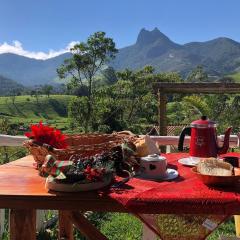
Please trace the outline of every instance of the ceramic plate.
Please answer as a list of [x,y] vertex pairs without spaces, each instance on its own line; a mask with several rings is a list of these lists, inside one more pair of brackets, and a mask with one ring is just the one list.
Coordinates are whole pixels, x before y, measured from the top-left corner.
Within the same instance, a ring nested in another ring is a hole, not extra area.
[[190,166],[196,166],[199,162],[200,158],[194,157],[186,157],[188,158],[183,158],[178,160],[179,163],[183,165]]
[[62,192],[78,192],[96,190],[107,186],[112,182],[113,176],[112,174],[108,174],[101,182],[83,183],[79,183],[69,184],[59,183],[55,181],[53,177],[48,177],[46,180],[46,182],[45,187],[50,190]]
[[178,172],[177,170],[168,168],[166,172],[167,173],[165,177],[150,177],[140,173],[139,175],[138,173],[136,177],[141,179],[154,180],[158,181],[161,180],[170,180],[174,179],[178,177]]

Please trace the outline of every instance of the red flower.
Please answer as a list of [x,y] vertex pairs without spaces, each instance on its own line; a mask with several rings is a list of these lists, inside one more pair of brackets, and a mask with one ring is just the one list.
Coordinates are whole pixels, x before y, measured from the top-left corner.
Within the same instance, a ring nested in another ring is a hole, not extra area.
[[25,137],[26,135],[27,137],[35,140],[36,142],[48,144],[55,148],[62,149],[63,149],[67,148],[67,144],[65,139],[65,135],[62,134],[61,131],[48,126],[43,125],[41,120],[38,125],[31,125],[31,132],[29,132],[25,133]]
[[84,172],[86,175],[86,177],[90,182],[95,181],[102,181],[103,177],[103,173],[104,175],[105,171],[106,170],[100,169],[91,168],[91,167],[89,164],[86,169],[85,168]]

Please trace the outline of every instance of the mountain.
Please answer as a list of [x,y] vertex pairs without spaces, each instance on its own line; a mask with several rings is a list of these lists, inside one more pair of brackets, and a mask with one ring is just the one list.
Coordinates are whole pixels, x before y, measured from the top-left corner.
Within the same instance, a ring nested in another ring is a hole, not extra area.
[[[133,45],[120,49],[115,59],[109,64],[117,70],[122,70],[126,68],[133,69],[138,69],[151,64],[158,72],[162,71],[166,72],[173,71],[178,72],[185,77],[188,73],[199,65],[202,65],[209,74],[213,76],[221,76],[235,72],[240,71],[240,43],[228,38],[219,38],[204,42],[193,42],[181,45],[174,42],[156,28],[151,31],[143,29],[139,32],[136,42]],[[0,74],[17,82],[27,86],[53,83],[57,76],[56,69],[63,63],[64,59],[68,58],[72,55],[69,52],[50,59],[44,60],[37,60],[9,53],[0,54]]]
[[56,72],[56,68],[60,66],[66,58],[70,57],[70,53],[66,53],[50,59],[44,60],[38,60],[10,53],[0,54],[0,74],[8,78],[13,79],[18,82],[26,86],[45,84],[51,82],[51,80],[53,84],[54,77],[55,79],[57,75]]
[[121,70],[126,68],[137,69],[147,65],[153,65],[157,71],[175,71],[179,72],[183,75],[187,74],[198,65],[203,65],[205,69],[208,73],[220,76],[234,71],[240,67],[240,43],[239,43],[228,38],[219,38],[205,42],[194,42],[181,45],[172,41],[156,28],[150,31],[142,29],[138,35],[136,43],[130,46],[120,49],[116,59],[112,62],[112,66],[116,69]]
[[10,79],[6,78],[2,76],[0,76],[0,96],[1,96],[5,95],[4,96],[12,94],[14,92],[16,94],[18,93],[16,92],[21,92],[23,89],[24,91],[24,89],[23,85],[20,84]]

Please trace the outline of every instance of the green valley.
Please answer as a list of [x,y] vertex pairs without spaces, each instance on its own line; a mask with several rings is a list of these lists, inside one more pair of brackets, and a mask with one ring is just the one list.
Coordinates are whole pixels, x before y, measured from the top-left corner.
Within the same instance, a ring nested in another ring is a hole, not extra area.
[[230,75],[227,76],[232,77],[235,81],[236,82],[240,82],[240,72],[235,72],[237,73],[234,73]]
[[24,95],[26,96],[18,96],[0,97],[0,117],[5,117],[12,121],[10,122],[26,125],[39,122],[40,120],[61,129],[65,128],[67,121],[67,108],[68,104],[72,97],[71,95],[51,95],[49,98],[45,95],[41,95],[37,96]]

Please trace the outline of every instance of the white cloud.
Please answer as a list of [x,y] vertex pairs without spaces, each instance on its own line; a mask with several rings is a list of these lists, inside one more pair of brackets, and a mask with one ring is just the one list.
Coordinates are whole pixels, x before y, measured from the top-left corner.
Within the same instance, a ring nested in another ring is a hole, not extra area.
[[0,42],[0,54],[5,53],[12,53],[20,55],[31,58],[44,60],[47,59],[54,57],[55,57],[64,53],[69,52],[70,48],[74,46],[74,45],[79,42],[74,41],[70,42],[66,47],[66,48],[58,50],[59,51],[51,50],[47,51],[49,52],[36,52],[25,50],[22,45],[22,43],[16,40],[11,43],[13,44],[9,44],[6,42],[5,41],[2,45]]

